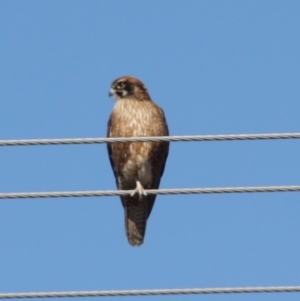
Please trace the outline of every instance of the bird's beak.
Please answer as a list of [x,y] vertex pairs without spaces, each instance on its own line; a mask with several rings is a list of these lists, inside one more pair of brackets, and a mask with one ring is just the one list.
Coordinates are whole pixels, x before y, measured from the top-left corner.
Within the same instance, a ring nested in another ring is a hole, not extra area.
[[110,89],[109,94],[108,93],[109,97],[111,97],[115,95],[115,90],[114,89]]

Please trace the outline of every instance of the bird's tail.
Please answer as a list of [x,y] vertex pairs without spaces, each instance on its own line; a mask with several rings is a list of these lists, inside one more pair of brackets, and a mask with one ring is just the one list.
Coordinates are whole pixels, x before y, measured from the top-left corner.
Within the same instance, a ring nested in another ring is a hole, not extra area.
[[147,200],[140,200],[134,203],[128,202],[124,208],[125,212],[125,222],[126,232],[129,243],[133,246],[140,246],[143,242],[146,229],[148,215]]

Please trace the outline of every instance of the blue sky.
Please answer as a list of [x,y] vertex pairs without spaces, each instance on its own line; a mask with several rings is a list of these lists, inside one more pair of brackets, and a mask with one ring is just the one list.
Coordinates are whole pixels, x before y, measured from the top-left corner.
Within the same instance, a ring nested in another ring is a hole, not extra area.
[[[107,97],[110,84],[117,77],[128,74],[138,77],[146,84],[153,99],[164,109],[172,135],[300,132],[300,59],[300,1],[137,1],[57,1],[21,1],[7,0],[0,3],[0,98],[1,102],[0,139],[105,137],[108,118],[115,101]],[[0,292],[171,288],[300,285],[300,210],[299,193],[273,193],[268,194],[202,195],[159,196],[150,217],[144,245],[133,249],[125,238],[123,210],[118,197],[20,200],[0,201]],[[167,188],[286,185],[299,185],[300,162],[299,157],[300,141],[275,141],[209,142],[172,143],[161,187]],[[105,145],[0,147],[0,192],[13,192],[115,189],[114,178],[110,167]],[[179,300],[299,300],[299,294],[181,296]],[[176,297],[147,297],[148,300],[172,300]],[[135,300],[147,299],[137,296]]]

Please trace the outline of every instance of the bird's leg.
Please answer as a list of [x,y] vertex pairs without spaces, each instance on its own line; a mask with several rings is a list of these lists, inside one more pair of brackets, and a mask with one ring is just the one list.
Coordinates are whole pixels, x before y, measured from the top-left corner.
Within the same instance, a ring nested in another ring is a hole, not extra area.
[[140,197],[140,200],[143,195],[146,196],[147,194],[144,189],[140,182],[138,181],[136,181],[136,186],[135,190],[131,193],[131,196],[134,196],[137,192],[139,195],[139,199]]

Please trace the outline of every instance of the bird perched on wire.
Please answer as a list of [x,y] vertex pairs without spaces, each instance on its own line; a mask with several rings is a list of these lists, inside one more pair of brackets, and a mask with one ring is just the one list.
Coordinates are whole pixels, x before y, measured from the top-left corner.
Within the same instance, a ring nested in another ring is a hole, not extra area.
[[[144,189],[158,189],[165,165],[169,149],[169,142],[128,142],[126,143],[109,143],[107,146],[111,165],[115,176],[118,189],[123,190],[133,190],[132,195],[121,196],[121,200],[125,211],[125,222],[126,232],[129,243],[133,246],[138,246],[143,243],[146,227],[147,220],[151,212],[155,201],[156,195],[147,195]],[[152,101],[144,84],[136,78],[129,76],[123,76],[113,81],[109,94],[115,98],[116,102],[108,122],[107,137],[136,137],[159,136],[168,136],[169,134],[167,125],[163,110],[156,104]]]

